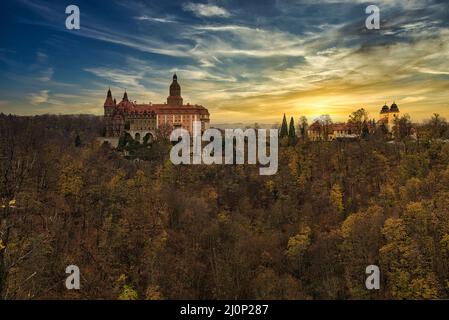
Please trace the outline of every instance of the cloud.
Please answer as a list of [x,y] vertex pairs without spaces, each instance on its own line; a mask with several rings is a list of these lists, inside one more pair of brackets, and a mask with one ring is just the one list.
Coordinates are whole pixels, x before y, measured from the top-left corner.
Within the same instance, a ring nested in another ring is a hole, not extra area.
[[[173,6],[157,5],[147,2],[129,2],[121,14],[129,19],[122,25],[113,23],[113,19],[85,15],[82,29],[74,35],[120,45],[113,50],[124,58],[117,64],[111,63],[101,50],[97,59],[80,68],[96,77],[86,75],[88,80],[79,87],[99,88],[97,92],[79,91],[80,99],[103,100],[108,85],[117,86],[112,91],[121,95],[125,86],[133,100],[161,102],[165,100],[171,72],[177,70],[185,100],[206,105],[213,116],[213,121],[233,121],[248,118],[266,122],[276,120],[282,112],[313,116],[329,112],[343,119],[356,108],[364,106],[375,114],[384,102],[396,100],[406,111],[421,106],[428,108],[447,108],[447,91],[444,87],[449,75],[448,63],[449,55],[446,1],[407,1],[377,0],[381,9],[382,27],[380,31],[367,32],[364,26],[365,12],[363,3],[371,4],[363,0],[313,0],[264,2],[228,0],[225,9],[212,4],[186,3],[181,8],[190,13],[173,11]],[[38,22],[49,21],[46,27],[55,28],[60,25],[58,10],[34,6],[30,9],[42,11],[42,19]],[[41,55],[41,69],[36,69],[30,78],[51,79],[52,75],[45,57]],[[52,98],[57,97],[51,80],[44,88],[50,88]],[[42,88],[34,87],[27,92],[36,92]],[[28,4],[40,1],[19,0]],[[211,19],[197,19],[190,14]],[[47,104],[62,102],[50,99]],[[3,53],[0,60],[8,57]]]
[[45,53],[41,51],[38,51],[36,54],[37,59],[38,63],[46,63],[48,60],[48,55]]
[[176,23],[176,21],[172,19],[168,18],[164,18],[152,17],[144,15],[145,16],[141,16],[135,17],[136,20],[147,21],[162,23]]
[[139,80],[143,79],[143,74],[132,70],[115,69],[111,69],[100,67],[98,68],[85,68],[84,71],[89,72],[97,76],[108,80],[127,88],[135,87],[140,87]]
[[41,82],[46,82],[51,81],[52,78],[54,73],[54,69],[51,67],[48,68],[43,70],[42,69],[40,76],[39,75],[38,80],[43,81]]
[[39,105],[48,102],[49,96],[49,90],[42,90],[37,93],[33,93],[29,95],[29,99],[30,103],[34,105]]
[[216,16],[221,17],[228,17],[231,15],[226,9],[213,5],[188,2],[183,5],[183,7],[184,11],[188,11],[192,12],[197,16],[208,17],[212,17]]

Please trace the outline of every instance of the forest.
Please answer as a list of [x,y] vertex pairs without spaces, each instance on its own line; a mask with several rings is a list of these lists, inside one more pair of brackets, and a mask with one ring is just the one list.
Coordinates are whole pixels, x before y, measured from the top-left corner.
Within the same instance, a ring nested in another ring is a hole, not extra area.
[[[7,299],[294,299],[449,299],[449,142],[449,128],[446,120],[435,114],[417,126],[417,140],[399,132],[409,129],[407,117],[398,125],[396,139],[391,139],[382,132],[371,133],[356,141],[309,141],[304,134],[280,139],[278,173],[272,176],[261,176],[257,165],[173,165],[169,159],[170,143],[161,137],[145,148],[145,153],[136,145],[125,158],[122,152],[127,139],[123,137],[119,151],[98,142],[103,126],[101,117],[87,115],[69,116],[47,115],[24,117],[0,114],[0,299]],[[365,286],[367,265],[378,265],[381,272],[381,290],[367,290]],[[66,267],[73,264],[79,267],[81,275],[81,290],[69,290],[65,287]]]

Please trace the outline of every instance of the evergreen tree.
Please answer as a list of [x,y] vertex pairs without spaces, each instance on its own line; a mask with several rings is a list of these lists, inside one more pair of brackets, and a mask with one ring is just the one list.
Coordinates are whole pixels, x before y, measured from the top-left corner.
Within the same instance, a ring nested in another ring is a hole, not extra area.
[[79,134],[77,134],[75,140],[75,147],[80,147],[81,145],[81,140]]
[[283,120],[280,131],[280,138],[284,138],[284,137],[288,136],[288,130],[286,118],[286,117],[284,113]]
[[294,123],[294,119],[292,116],[290,122],[289,126],[289,130],[288,134],[290,138],[292,138],[296,137],[296,135]]
[[296,145],[297,141],[293,117],[291,117],[290,124],[289,123],[288,142],[291,147],[292,146]]

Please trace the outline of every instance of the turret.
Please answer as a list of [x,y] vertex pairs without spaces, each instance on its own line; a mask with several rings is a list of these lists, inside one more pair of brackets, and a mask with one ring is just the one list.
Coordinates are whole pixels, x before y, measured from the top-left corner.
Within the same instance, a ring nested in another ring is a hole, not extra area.
[[390,120],[393,120],[399,117],[400,113],[400,111],[396,103],[394,101],[390,108]]
[[389,107],[385,104],[387,103],[385,103],[380,112],[381,116],[383,114],[388,114],[389,112]]
[[128,96],[126,91],[125,89],[124,95],[122,101],[129,101],[128,98]]
[[400,112],[396,103],[395,102],[391,105],[390,109],[390,113],[398,113]]
[[181,96],[181,88],[178,82],[177,81],[177,77],[176,72],[173,76],[173,80],[171,85],[170,86],[169,91],[169,95],[167,99],[167,104],[170,105],[183,105],[183,99]]
[[109,88],[106,99],[104,105],[104,115],[106,116],[111,116],[115,107],[115,102],[112,97],[112,94],[110,88]]

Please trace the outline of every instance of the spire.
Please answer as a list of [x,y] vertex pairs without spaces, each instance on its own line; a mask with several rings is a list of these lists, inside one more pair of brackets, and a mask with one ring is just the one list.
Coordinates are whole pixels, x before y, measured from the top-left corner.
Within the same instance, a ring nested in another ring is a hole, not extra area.
[[114,106],[113,100],[112,98],[112,94],[110,89],[109,87],[107,94],[106,100],[105,101],[104,106]]
[[122,100],[125,101],[129,101],[128,98],[128,94],[127,96],[126,88],[124,94],[124,95]]
[[175,72],[173,76],[173,81],[177,81],[177,76]]

